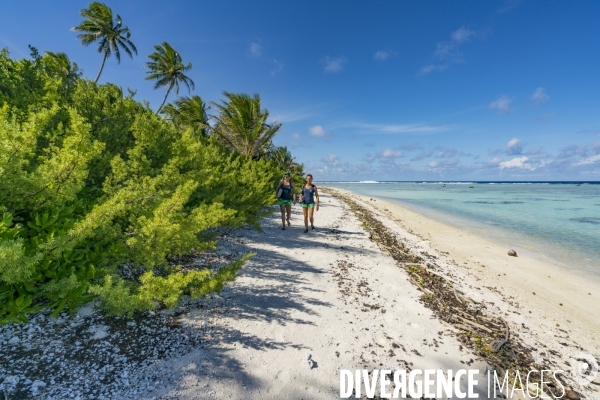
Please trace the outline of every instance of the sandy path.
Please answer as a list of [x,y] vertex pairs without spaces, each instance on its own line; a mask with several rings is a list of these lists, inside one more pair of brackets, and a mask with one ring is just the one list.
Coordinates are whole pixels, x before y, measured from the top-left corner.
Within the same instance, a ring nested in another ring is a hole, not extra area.
[[[292,228],[282,231],[277,213],[263,221],[264,233],[244,229],[233,232],[232,245],[223,244],[218,251],[233,252],[255,251],[257,255],[242,269],[240,278],[212,300],[213,305],[192,312],[181,319],[185,324],[210,325],[212,329],[212,340],[206,340],[202,347],[179,359],[169,361],[169,367],[178,378],[178,385],[156,393],[161,398],[196,399],[210,398],[225,399],[326,399],[339,398],[339,369],[445,369],[478,368],[485,371],[485,364],[462,348],[446,326],[442,325],[418,300],[420,294],[408,280],[404,272],[366,236],[356,217],[338,200],[324,193],[320,211],[316,213],[316,232],[303,233],[300,207],[293,207]],[[311,368],[307,359],[308,353],[315,364]],[[480,388],[483,399],[485,387]]]

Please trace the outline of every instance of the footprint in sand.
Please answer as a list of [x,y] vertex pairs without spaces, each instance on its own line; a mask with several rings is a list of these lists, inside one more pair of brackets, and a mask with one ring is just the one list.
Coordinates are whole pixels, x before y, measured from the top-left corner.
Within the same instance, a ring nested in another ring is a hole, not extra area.
[[290,375],[288,371],[287,370],[283,370],[278,372],[272,382],[271,386],[268,390],[268,393],[272,394],[276,394],[278,393],[286,386],[290,379]]
[[393,324],[397,323],[397,317],[392,313],[387,313],[383,314],[383,319],[386,324]]
[[377,336],[375,339],[375,343],[380,345],[380,346],[384,347],[388,345],[388,343],[387,339],[383,336]]
[[279,342],[283,342],[285,338],[284,337],[284,332],[282,327],[276,324],[274,328],[272,328],[271,333],[274,340]]

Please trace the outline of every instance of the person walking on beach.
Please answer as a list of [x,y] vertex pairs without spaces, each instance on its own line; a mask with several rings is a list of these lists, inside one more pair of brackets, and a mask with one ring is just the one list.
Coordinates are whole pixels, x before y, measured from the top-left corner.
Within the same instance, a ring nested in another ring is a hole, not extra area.
[[282,223],[282,230],[285,230],[286,226],[286,220],[285,216],[287,211],[287,223],[289,227],[291,225],[290,221],[292,202],[295,206],[295,186],[291,179],[289,171],[284,174],[284,179],[280,181],[278,186],[276,190],[276,197],[278,198],[278,202],[280,206]]
[[304,233],[308,233],[308,219],[310,219],[311,227],[313,231],[315,229],[314,224],[314,220],[313,216],[314,210],[319,211],[319,197],[317,187],[312,183],[313,177],[310,173],[306,177],[306,183],[302,186],[301,197],[301,206],[303,211],[304,217],[304,222],[305,228]]

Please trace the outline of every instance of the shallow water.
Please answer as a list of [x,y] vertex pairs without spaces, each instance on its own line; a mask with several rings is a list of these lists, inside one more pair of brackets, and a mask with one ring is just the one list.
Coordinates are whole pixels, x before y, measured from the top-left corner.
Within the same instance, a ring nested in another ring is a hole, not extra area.
[[468,228],[513,244],[533,249],[563,264],[587,270],[600,275],[600,183],[507,183],[487,182],[483,183],[467,182],[395,182],[361,183],[325,182],[325,186],[343,188],[359,194],[376,197],[398,203],[416,211],[459,227]]

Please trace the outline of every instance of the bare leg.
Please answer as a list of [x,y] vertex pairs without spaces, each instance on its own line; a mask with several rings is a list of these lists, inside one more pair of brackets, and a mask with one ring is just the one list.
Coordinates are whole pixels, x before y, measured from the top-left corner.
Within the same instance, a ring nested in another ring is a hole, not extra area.
[[305,228],[307,232],[308,229],[308,208],[303,208],[304,222]]
[[284,206],[280,206],[281,215],[282,225],[282,229],[286,230],[285,229],[285,208]]
[[309,210],[308,208],[309,214],[310,222],[311,224],[311,226],[314,230],[314,220],[313,216],[314,212],[314,208],[310,208]]
[[287,216],[287,221],[289,227],[291,225],[290,221],[291,213],[291,206],[286,206]]

